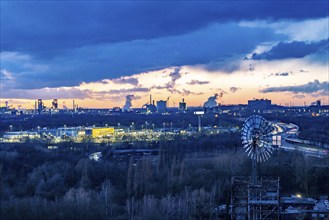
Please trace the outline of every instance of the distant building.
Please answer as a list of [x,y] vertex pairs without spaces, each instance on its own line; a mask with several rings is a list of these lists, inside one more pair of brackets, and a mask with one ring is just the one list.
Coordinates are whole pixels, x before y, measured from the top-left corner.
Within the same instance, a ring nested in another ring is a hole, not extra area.
[[221,108],[220,110],[221,106],[220,105],[216,105],[218,106],[204,108],[204,112],[207,114],[212,113],[221,113]]
[[37,132],[21,131],[19,132],[8,132],[4,133],[3,138],[6,142],[7,141],[11,142],[10,141],[14,142],[17,141],[22,141],[20,140],[31,138],[29,139],[39,138],[40,136]]
[[185,100],[184,102],[184,98],[183,97],[182,102],[179,102],[179,110],[182,111],[186,111],[187,110],[187,106]]
[[38,115],[39,114],[41,114],[43,110],[44,106],[42,99],[38,99],[37,104]]
[[157,110],[156,105],[155,107],[154,102],[153,100],[153,104],[147,104],[146,107],[146,112],[149,113],[155,113]]
[[52,104],[52,109],[58,109],[58,100],[57,99],[53,99]]
[[122,109],[119,107],[113,107],[112,110],[109,111],[116,112],[122,112]]
[[157,106],[156,108],[154,99],[152,102],[152,95],[150,95],[150,102],[145,104],[143,107],[146,107],[146,112],[149,113],[155,113],[157,110]]
[[311,106],[321,106],[321,100],[316,100],[316,101],[311,103]]
[[113,135],[115,131],[114,127],[97,127],[99,128],[94,127],[96,128],[86,129],[86,135],[93,137],[91,138],[105,137],[111,135]]
[[248,100],[248,109],[251,110],[259,110],[261,111],[269,109],[271,106],[271,100],[265,99],[256,99],[252,100]]
[[64,137],[62,136],[68,137],[75,138],[79,136],[83,136],[84,135],[84,131],[83,131],[82,127],[59,127],[61,128],[49,129],[42,129],[40,132],[40,134],[42,134],[48,137]]
[[168,112],[167,111],[167,101],[159,100],[161,101],[157,101],[157,112],[161,114],[164,113]]

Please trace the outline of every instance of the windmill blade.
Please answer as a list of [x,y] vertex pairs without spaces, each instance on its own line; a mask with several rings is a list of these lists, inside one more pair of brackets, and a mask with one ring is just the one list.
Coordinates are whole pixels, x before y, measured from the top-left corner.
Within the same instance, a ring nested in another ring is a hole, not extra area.
[[261,162],[264,162],[265,160],[264,156],[265,155],[261,154],[261,158],[262,158]]
[[[246,119],[242,127],[241,132],[241,137],[242,143],[246,153],[250,158],[259,162],[263,162],[267,160],[271,155],[273,150],[272,145],[273,141],[272,140],[273,127],[271,123],[267,121],[262,117],[258,115],[252,115]],[[255,146],[252,145],[255,144]]]
[[249,146],[250,147],[246,147],[245,152],[249,155],[250,152],[252,152],[252,148]]

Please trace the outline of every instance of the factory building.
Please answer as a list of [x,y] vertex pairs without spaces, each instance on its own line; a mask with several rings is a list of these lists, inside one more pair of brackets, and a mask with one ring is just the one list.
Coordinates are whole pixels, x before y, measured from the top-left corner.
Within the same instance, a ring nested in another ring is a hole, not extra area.
[[41,114],[43,112],[44,106],[42,99],[38,99],[37,104],[37,108],[38,114]]
[[166,113],[167,111],[167,101],[159,100],[161,101],[157,101],[157,112],[161,114]]
[[15,141],[19,141],[25,139],[30,139],[39,138],[40,136],[37,132],[21,131],[19,132],[8,132],[4,133],[3,138],[6,141],[10,141],[8,142]]
[[115,131],[114,127],[102,127],[104,128],[98,127],[99,128],[94,127],[96,128],[90,128],[86,129],[86,135],[91,136],[93,138],[104,137],[108,136],[113,135]]
[[316,101],[311,103],[311,106],[321,106],[321,100],[316,100]]
[[157,109],[155,105],[155,101],[153,100],[152,99],[152,95],[150,95],[150,100],[149,104],[145,104],[144,106],[146,107],[146,112],[149,113],[154,113],[158,110]]
[[58,100],[57,99],[53,99],[52,104],[52,109],[58,109]]
[[262,111],[268,109],[270,109],[271,105],[271,100],[265,99],[255,99],[253,100],[248,100],[248,109],[251,110],[258,110]]
[[87,128],[79,127],[60,127],[62,128],[52,129],[42,130],[41,132],[43,135],[47,135],[57,137],[63,137],[63,136],[75,138],[87,136],[91,136],[93,138],[103,137],[111,135],[113,135],[115,130],[114,127],[91,127]]
[[179,102],[179,111],[186,111],[187,110],[187,106],[185,100],[184,102],[184,98],[183,97],[182,102]]
[[155,113],[157,110],[156,105],[155,107],[154,102],[153,100],[153,104],[147,105],[146,106],[146,112],[149,113]]
[[65,136],[67,137],[71,137],[75,138],[80,136],[80,137],[85,135],[85,132],[82,127],[59,127],[61,128],[53,129],[45,129],[41,130],[41,132],[44,136],[45,135],[53,137],[61,137]]

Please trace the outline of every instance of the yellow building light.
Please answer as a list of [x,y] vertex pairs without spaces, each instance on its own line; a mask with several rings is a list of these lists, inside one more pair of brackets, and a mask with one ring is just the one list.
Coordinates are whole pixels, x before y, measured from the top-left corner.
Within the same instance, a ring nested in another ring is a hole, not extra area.
[[108,136],[112,134],[114,134],[114,127],[107,127],[103,128],[92,128],[92,138],[95,138]]

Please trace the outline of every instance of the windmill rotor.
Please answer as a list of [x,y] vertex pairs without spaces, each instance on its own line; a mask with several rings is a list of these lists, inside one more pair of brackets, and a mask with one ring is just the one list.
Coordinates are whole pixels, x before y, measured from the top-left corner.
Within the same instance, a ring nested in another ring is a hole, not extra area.
[[246,153],[252,160],[256,160],[258,162],[263,162],[269,159],[273,151],[272,142],[272,134],[273,128],[270,122],[258,115],[252,115],[246,119],[244,123],[242,128],[241,135],[242,143]]

